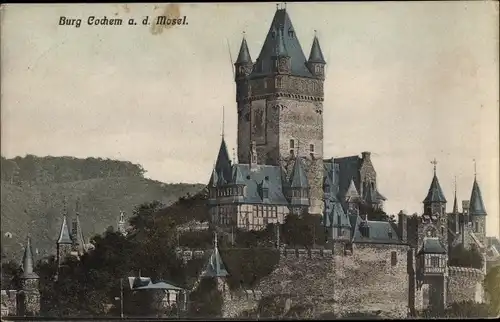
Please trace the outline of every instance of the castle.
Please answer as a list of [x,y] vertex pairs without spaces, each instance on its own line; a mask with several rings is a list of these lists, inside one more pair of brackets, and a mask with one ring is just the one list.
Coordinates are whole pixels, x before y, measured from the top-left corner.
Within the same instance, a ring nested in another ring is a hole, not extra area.
[[[466,248],[475,247],[484,257],[487,248],[485,226],[486,212],[477,180],[473,181],[471,198],[461,204],[463,209],[459,213],[456,192],[452,213],[446,211],[447,201],[440,186],[434,161],[434,173],[427,195],[423,201],[423,214],[410,216],[400,212],[398,222],[369,220],[362,209],[381,210],[386,199],[379,189],[370,152],[363,152],[361,157],[353,156],[327,159],[323,154],[323,111],[325,72],[325,61],[318,38],[314,36],[309,58],[306,59],[286,9],[278,7],[257,60],[252,61],[245,37],[243,38],[235,66],[236,97],[238,117],[238,163],[231,162],[223,135],[214,168],[208,183],[211,224],[222,231],[232,227],[249,230],[263,229],[269,223],[283,223],[288,214],[309,215],[320,215],[328,232],[330,253],[325,249],[320,253],[331,254],[338,266],[350,257],[362,260],[376,253],[377,263],[383,263],[380,273],[392,275],[401,285],[393,300],[400,303],[399,316],[431,306],[442,311],[448,303],[466,299],[484,302],[484,293],[481,283],[485,273],[485,266],[481,270],[448,266],[448,255],[452,247],[462,243]],[[293,266],[300,256],[311,258],[315,250],[282,250],[280,255],[294,260],[285,265]],[[288,292],[277,284],[274,291],[268,279],[260,290],[266,289],[272,294]],[[387,297],[387,285],[381,285],[373,290],[372,297]],[[363,265],[376,265],[365,261]],[[337,265],[336,272],[342,271]]]

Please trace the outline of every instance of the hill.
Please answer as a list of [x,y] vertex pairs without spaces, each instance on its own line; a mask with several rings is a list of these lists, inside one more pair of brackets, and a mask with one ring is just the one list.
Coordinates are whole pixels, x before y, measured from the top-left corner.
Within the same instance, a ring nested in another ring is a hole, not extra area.
[[[116,227],[117,221],[120,211],[124,211],[127,217],[131,217],[135,207],[143,203],[157,200],[166,205],[170,205],[181,197],[198,193],[205,186],[198,184],[167,184],[144,178],[142,167],[126,162],[95,159],[80,159],[65,157],[41,157],[28,156],[30,163],[21,158],[9,159],[2,158],[1,205],[1,232],[2,250],[9,259],[20,260],[26,237],[30,235],[37,258],[41,258],[55,253],[55,243],[61,225],[65,199],[69,218],[74,218],[76,201],[80,199],[80,218],[84,234],[86,239],[103,232],[110,226]],[[14,168],[14,172],[6,171]],[[6,163],[10,168],[4,167]]]

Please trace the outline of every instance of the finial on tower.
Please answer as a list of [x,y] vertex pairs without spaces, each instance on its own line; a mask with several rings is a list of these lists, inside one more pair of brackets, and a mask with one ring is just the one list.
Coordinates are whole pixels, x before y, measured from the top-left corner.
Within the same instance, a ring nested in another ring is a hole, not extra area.
[[64,196],[63,199],[63,215],[67,215],[67,205],[66,196]]
[[235,148],[232,149],[233,153],[233,164],[236,164],[236,155]]
[[434,158],[433,162],[432,160],[431,163],[432,164],[433,164],[434,175],[436,175],[436,167],[437,163],[438,163],[436,159]]
[[473,159],[474,167],[474,177],[476,180],[477,175],[476,160],[477,159]]
[[80,198],[77,198],[75,208],[76,215],[79,215],[80,205]]
[[455,194],[456,196],[457,189],[457,185],[456,176],[454,176],[454,188]]
[[284,8],[286,11],[286,7],[287,3],[285,1],[284,3]]
[[215,230],[214,235],[214,246],[217,250],[218,247],[218,244],[217,233]]
[[225,119],[225,109],[223,105],[222,110],[222,126],[221,135],[223,139],[224,137],[224,131],[225,123],[224,125]]

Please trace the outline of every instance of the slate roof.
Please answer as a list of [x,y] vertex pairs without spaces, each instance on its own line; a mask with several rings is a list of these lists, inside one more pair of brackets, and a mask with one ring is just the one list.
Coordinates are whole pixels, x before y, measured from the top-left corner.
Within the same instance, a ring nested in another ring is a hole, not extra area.
[[134,289],[140,287],[147,286],[150,282],[151,284],[151,278],[149,277],[128,277],[128,281],[129,283],[130,289]]
[[271,74],[273,70],[273,57],[277,56],[277,52],[279,47],[279,35],[278,31],[282,30],[282,45],[291,59],[291,74],[296,76],[309,77],[314,77],[306,66],[306,59],[299,41],[296,34],[289,16],[285,9],[278,9],[276,12],[263,45],[260,53],[255,63],[250,77],[258,77]]
[[313,42],[309,58],[309,62],[316,63],[326,64],[326,62],[324,59],[322,51],[317,37],[315,35]]
[[[401,241],[398,236],[392,225],[388,222],[382,221],[369,221],[357,220],[356,224],[356,228],[354,232],[353,242],[373,243],[394,244],[401,244]],[[364,237],[360,229],[365,223],[369,228],[369,235]]]
[[471,195],[470,200],[469,213],[473,216],[486,216],[487,214],[484,205],[481,192],[478,184],[476,179],[474,179],[474,181]]
[[435,254],[447,254],[446,250],[437,237],[425,237],[421,248],[418,253]]
[[31,247],[31,240],[32,239],[28,238],[23,258],[23,272],[21,276],[24,279],[38,279],[39,277],[34,271],[34,262],[33,255]]
[[239,53],[237,59],[235,63],[238,64],[242,64],[251,63],[252,61],[247,44],[246,40],[247,39],[243,38],[240,48]]
[[459,213],[458,208],[457,195],[455,190],[454,199],[454,200],[452,212],[453,214],[457,214]]
[[[350,156],[348,157],[336,158],[332,161],[338,165],[339,170],[338,187],[338,191],[339,195],[344,196],[348,189],[350,184],[351,180],[354,181],[355,185],[359,184],[360,178],[359,169],[361,165],[361,159],[357,156]],[[356,187],[359,192],[359,186],[356,186]]]
[[488,246],[494,246],[499,252],[500,250],[500,240],[498,238],[494,237],[486,237],[487,242]]
[[133,289],[136,290],[141,290],[158,289],[179,291],[182,291],[183,289],[179,287],[173,285],[169,283],[163,282],[152,283],[151,280],[150,280],[148,284],[144,286],[140,286]]
[[345,197],[351,200],[354,200],[359,198],[360,197],[358,192],[356,188],[353,180],[351,179],[350,185],[349,186],[345,194]]
[[351,222],[348,215],[345,213],[340,203],[338,202],[333,202],[331,211],[329,213],[325,213],[324,220],[324,226],[327,227],[338,227],[351,228]]
[[436,173],[435,172],[427,195],[423,202],[424,203],[431,203],[435,202],[446,203],[446,199],[445,198],[442,190],[439,183]]
[[[264,181],[268,188],[268,204],[284,205],[288,205],[288,202],[283,193],[282,184],[281,170],[279,166],[265,165],[256,165],[254,170],[250,170],[250,165],[246,164],[234,164],[232,172],[235,173],[239,173],[237,176],[239,184],[246,186],[246,195],[236,201],[237,203],[260,204],[263,202],[259,186]],[[229,184],[235,183],[230,180]]]
[[63,219],[63,221],[61,226],[60,233],[59,237],[57,241],[58,244],[72,244],[72,241],[68,225],[67,224],[66,216],[64,214]]

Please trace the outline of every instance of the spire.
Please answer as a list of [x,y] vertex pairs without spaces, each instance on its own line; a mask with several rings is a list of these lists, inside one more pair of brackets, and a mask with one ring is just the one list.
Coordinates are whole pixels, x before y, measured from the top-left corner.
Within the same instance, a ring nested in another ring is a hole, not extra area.
[[326,64],[319,42],[319,41],[316,35],[316,31],[315,29],[315,34],[312,45],[308,62]]
[[236,61],[235,64],[245,64],[252,63],[252,61],[247,44],[246,37],[245,39],[245,34],[243,31],[243,37],[240,48],[238,56]]
[[223,179],[229,180],[231,175],[231,163],[226,143],[224,137],[222,137],[221,143],[218,154],[216,162],[215,169],[218,175],[223,174],[221,175],[225,178]]
[[222,122],[221,137],[224,138],[224,134],[225,126],[224,121],[225,123],[225,110],[223,105],[222,110]]
[[458,214],[458,209],[457,194],[457,190],[456,177],[455,175],[454,190],[454,198],[453,209],[452,213],[454,214]]
[[244,185],[245,183],[245,181],[242,173],[239,166],[238,165],[234,165],[232,179],[232,183],[235,184],[240,185]]
[[207,264],[206,269],[201,277],[225,277],[229,275],[226,269],[219,253],[218,246],[217,236],[217,232],[214,232],[214,249],[212,254]]
[[60,231],[59,237],[57,241],[57,244],[72,244],[72,242],[68,225],[67,226],[66,214],[63,215],[63,220]]
[[28,237],[23,258],[23,272],[21,277],[24,279],[39,279],[38,275],[34,272],[34,264],[33,255],[31,247],[31,239]]
[[298,154],[297,155],[290,180],[290,187],[293,188],[308,188],[308,182],[307,177],[303,168],[302,160],[301,159]]
[[424,203],[446,203],[446,199],[445,198],[437,177],[436,170],[437,161],[435,159],[430,163],[433,164],[434,174],[428,193],[426,197],[423,202]]
[[482,196],[476,177],[475,176],[472,191],[470,199],[469,214],[472,216],[483,216],[487,215],[483,201]]
[[264,43],[254,66],[251,76],[263,76],[272,74],[274,66],[273,57],[277,56],[277,49],[280,47],[278,42],[281,42],[291,60],[291,74],[295,76],[309,77],[313,76],[307,67],[305,63],[307,60],[304,54],[296,34],[290,18],[286,10],[278,8],[276,11]]

